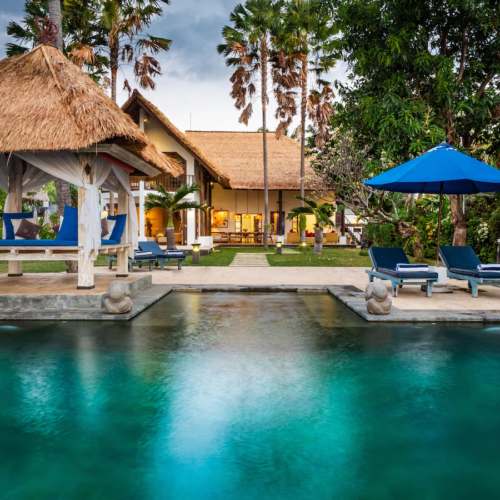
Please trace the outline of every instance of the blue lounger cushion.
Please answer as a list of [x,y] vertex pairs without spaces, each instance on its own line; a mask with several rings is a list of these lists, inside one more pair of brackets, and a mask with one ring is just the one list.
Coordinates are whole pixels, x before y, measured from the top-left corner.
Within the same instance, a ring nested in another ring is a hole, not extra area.
[[481,263],[473,249],[469,246],[440,246],[440,254],[443,261],[450,272],[463,275],[477,278],[496,279],[500,280],[500,273],[488,271],[479,271],[477,267]]
[[4,226],[5,226],[5,231],[6,239],[15,240],[14,227],[11,220],[15,219],[15,220],[27,218],[33,218],[33,212],[28,213],[4,213],[2,214]]
[[141,251],[145,251],[152,252],[153,255],[156,255],[161,257],[165,257],[165,254],[160,247],[157,242],[153,241],[149,241],[145,242],[139,242],[139,248]]
[[146,242],[139,242],[139,249],[142,251],[146,251],[150,252],[158,258],[186,258],[185,254],[181,251],[173,250],[168,250],[164,253],[156,241],[148,241]]
[[473,249],[469,246],[440,246],[440,255],[446,267],[451,270],[453,267],[454,269],[471,270],[477,273],[477,268],[481,263]]
[[78,241],[78,209],[76,209],[66,205],[64,209],[63,221],[56,238],[56,240],[60,241],[62,245],[68,246],[66,242],[71,241]]
[[407,256],[402,247],[391,247],[387,248],[381,247],[371,247],[369,251],[370,256],[376,271],[396,278],[407,279],[438,279],[438,273],[426,271],[419,272],[411,271],[396,271],[398,264],[410,264]]
[[496,272],[481,271],[470,269],[453,268],[449,268],[449,271],[456,274],[460,274],[464,275],[478,278],[497,279],[500,281],[500,273]]
[[[71,246],[78,246],[78,241],[72,240],[65,241],[61,241],[56,239],[48,240],[16,240],[0,239],[0,247],[10,246],[25,247],[30,247]],[[119,241],[107,240],[102,240],[101,243],[103,245],[110,245],[119,244]]]
[[404,279],[438,279],[438,274],[434,272],[399,272],[391,269],[379,268],[377,270],[379,273],[386,274],[393,277]]
[[410,262],[402,247],[391,247],[387,248],[381,247],[370,247],[369,253],[375,269],[377,270],[380,268],[387,269],[395,271],[398,264],[409,264]]

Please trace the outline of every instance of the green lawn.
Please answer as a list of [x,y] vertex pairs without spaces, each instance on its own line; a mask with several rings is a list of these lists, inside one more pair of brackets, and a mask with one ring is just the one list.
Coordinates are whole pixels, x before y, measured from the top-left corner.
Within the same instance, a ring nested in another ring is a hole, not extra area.
[[[236,253],[240,252],[247,253],[268,253],[267,258],[271,266],[276,267],[372,267],[371,261],[368,256],[359,256],[360,249],[324,248],[321,255],[314,255],[312,250],[306,252],[298,251],[294,254],[287,254],[277,255],[276,250],[273,246],[266,251],[262,248],[222,248],[208,256],[203,255],[200,259],[200,264],[192,264],[192,256],[189,256],[183,266],[217,266],[226,267],[231,263]],[[64,272],[67,267],[63,261],[25,261],[23,265],[23,272],[30,273]],[[96,262],[96,266],[108,266],[105,257],[99,256]],[[0,274],[7,272],[8,266],[6,262],[0,262]],[[177,266],[177,262],[169,262],[166,266]],[[430,259],[426,262],[432,266],[435,262]],[[143,269],[148,270],[147,265]]]

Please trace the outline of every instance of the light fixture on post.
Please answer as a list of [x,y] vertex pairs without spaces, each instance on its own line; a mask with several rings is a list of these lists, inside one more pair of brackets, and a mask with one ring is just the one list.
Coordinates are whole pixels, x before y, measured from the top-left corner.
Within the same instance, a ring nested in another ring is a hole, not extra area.
[[302,241],[301,243],[301,247],[304,252],[306,251],[307,247],[307,243],[306,241]]
[[282,243],[280,242],[278,242],[276,243],[277,255],[281,255],[282,253]]
[[192,246],[193,248],[193,263],[195,264],[199,264],[200,260],[200,243],[197,241],[195,241]]

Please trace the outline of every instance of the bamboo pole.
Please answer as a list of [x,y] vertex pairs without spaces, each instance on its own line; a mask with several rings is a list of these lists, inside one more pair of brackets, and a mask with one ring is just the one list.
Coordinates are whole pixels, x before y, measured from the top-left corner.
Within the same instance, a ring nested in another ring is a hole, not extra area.
[[[17,158],[11,156],[10,161],[10,165],[8,173],[8,191],[9,196],[8,198],[9,206],[6,212],[11,213],[22,213],[22,188],[23,166],[24,162]],[[17,261],[9,261],[8,268],[8,276],[13,277],[18,276],[22,276],[22,263]]]
[[[96,258],[95,251],[92,251],[88,258],[84,256],[83,248],[86,237],[86,230],[79,222],[78,227],[78,284],[77,289],[82,289],[86,290],[95,288],[94,277],[94,262]],[[79,154],[79,162],[85,184],[92,184],[94,169],[93,167],[94,159],[93,155],[82,153]],[[79,187],[78,190],[78,221],[80,221],[80,217],[87,190]]]

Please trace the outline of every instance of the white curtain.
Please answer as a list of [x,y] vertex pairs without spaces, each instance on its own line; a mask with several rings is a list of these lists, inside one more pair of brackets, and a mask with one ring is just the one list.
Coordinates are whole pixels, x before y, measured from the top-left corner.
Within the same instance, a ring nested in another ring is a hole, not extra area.
[[[27,169],[22,178],[22,192],[28,192],[39,188],[45,185],[54,179],[53,176],[37,168],[29,163]],[[8,187],[8,170],[13,163],[21,161],[21,160],[12,155],[8,164],[7,159],[3,154],[0,154],[0,188],[7,192],[7,197],[5,202],[4,211],[9,212],[10,210],[8,200],[9,200]],[[2,238],[5,239],[6,235],[5,224],[3,228]],[[34,212],[33,222],[37,222],[36,212]]]
[[117,193],[119,184],[122,185],[128,195],[128,240],[132,245],[132,249],[138,248],[138,233],[139,227],[136,207],[134,197],[130,185],[130,177],[128,172],[114,165],[112,167],[112,173],[103,185],[104,188]]
[[60,178],[80,187],[86,189],[85,199],[81,209],[79,220],[79,225],[84,227],[86,236],[83,247],[85,257],[88,258],[93,250],[97,251],[101,244],[101,233],[99,195],[98,189],[105,181],[111,170],[111,164],[97,156],[93,157],[94,175],[93,184],[85,184],[85,177],[81,169],[77,153],[63,152],[46,152],[34,154],[26,152],[17,152],[16,156],[35,166],[39,169],[55,178]]

